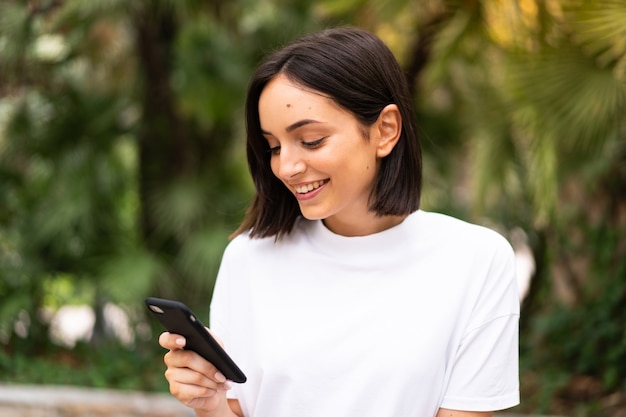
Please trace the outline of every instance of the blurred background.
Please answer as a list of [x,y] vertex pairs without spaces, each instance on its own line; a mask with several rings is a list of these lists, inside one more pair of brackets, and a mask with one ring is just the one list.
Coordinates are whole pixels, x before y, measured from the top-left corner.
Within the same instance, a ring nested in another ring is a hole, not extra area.
[[161,330],[148,316],[142,300],[149,295],[183,300],[208,323],[208,306],[221,254],[253,194],[245,160],[243,106],[248,79],[261,56],[299,35],[330,26],[352,24],[374,31],[390,46],[406,72],[414,97],[425,163],[423,209],[443,212],[497,229],[511,240],[520,258],[522,403],[515,412],[608,417],[626,416],[626,2],[618,0],[131,0],[0,0],[0,383],[61,384],[165,392],[161,349],[155,341]]

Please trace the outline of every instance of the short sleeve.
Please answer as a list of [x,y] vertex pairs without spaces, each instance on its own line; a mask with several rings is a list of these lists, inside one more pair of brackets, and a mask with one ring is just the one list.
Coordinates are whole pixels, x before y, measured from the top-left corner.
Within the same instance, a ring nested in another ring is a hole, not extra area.
[[441,407],[451,409],[471,411],[493,411],[513,407],[519,403],[518,355],[518,316],[511,315],[506,317],[500,317],[474,331],[466,337],[461,348],[457,354],[452,377]]
[[509,408],[519,404],[519,299],[516,278],[515,259],[513,251],[509,244],[502,238],[501,243],[494,251],[491,262],[467,328],[454,357],[450,380],[441,407],[450,409],[470,411],[494,411]]

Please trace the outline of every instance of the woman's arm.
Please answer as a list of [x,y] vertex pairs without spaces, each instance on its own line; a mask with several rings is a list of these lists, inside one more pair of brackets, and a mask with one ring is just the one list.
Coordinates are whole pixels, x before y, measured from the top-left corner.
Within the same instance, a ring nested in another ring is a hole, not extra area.
[[452,410],[448,409],[440,408],[436,416],[437,417],[493,417],[493,412],[482,412],[466,411]]

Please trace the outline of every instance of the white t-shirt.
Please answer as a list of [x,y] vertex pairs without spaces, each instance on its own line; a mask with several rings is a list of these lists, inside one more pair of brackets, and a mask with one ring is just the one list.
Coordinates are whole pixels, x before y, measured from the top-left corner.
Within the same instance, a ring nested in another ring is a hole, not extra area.
[[513,251],[508,242],[496,232],[443,215],[418,210],[394,228],[365,237],[345,237],[331,233],[320,221],[298,220],[290,234],[278,241],[274,238],[253,239],[241,234],[230,243],[224,254],[211,305],[211,330],[224,341],[226,349],[248,377],[245,384],[235,384],[229,395],[238,399],[246,417],[434,417],[440,407],[467,411],[493,411],[511,407],[519,403],[518,372],[518,331],[519,307]]

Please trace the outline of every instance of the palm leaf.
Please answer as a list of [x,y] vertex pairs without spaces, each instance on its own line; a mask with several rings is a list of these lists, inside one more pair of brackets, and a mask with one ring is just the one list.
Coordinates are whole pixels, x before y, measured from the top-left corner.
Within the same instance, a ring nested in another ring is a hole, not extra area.
[[512,100],[521,108],[530,106],[536,109],[537,123],[540,129],[551,132],[564,149],[574,153],[586,152],[600,149],[611,131],[616,129],[624,113],[626,98],[624,87],[610,69],[598,67],[595,62],[587,58],[577,47],[564,47],[563,48],[546,50],[536,55],[515,56],[510,62],[506,84]]
[[610,0],[592,1],[588,0],[577,6],[567,5],[564,9],[565,16],[570,21],[574,40],[583,47],[586,53],[596,57],[602,66],[609,65],[624,58],[626,54],[626,4],[621,0]]

